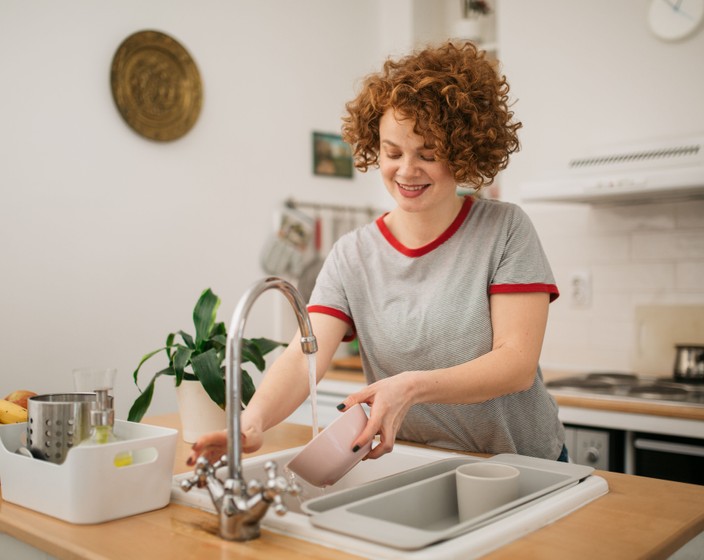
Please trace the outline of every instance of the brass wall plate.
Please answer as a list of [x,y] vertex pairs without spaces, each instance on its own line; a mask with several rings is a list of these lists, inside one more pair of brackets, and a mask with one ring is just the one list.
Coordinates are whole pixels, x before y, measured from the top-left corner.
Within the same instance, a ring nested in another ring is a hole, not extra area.
[[196,122],[202,106],[202,85],[198,68],[186,49],[170,36],[157,31],[145,30],[133,34],[123,41],[114,55],[111,70],[111,86],[114,99],[120,113],[129,126],[144,137],[159,141],[175,140],[186,134]]

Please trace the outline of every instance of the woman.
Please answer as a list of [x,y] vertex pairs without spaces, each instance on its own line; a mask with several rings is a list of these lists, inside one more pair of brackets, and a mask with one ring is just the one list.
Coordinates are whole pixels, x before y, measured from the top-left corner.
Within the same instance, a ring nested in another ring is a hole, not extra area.
[[[318,278],[309,306],[313,329],[318,341],[318,380],[323,376],[340,342],[358,337],[367,386],[346,398],[338,408],[343,411],[358,402],[370,404],[369,423],[354,445],[355,451],[379,434],[380,442],[367,456],[374,459],[392,450],[396,438],[457,450],[492,454],[504,452],[565,460],[564,434],[555,403],[544,387],[538,361],[546,325],[549,302],[559,294],[537,235],[527,216],[514,204],[456,195],[457,185],[486,186],[508,163],[509,155],[518,149],[517,131],[521,126],[508,108],[508,84],[472,44],[457,47],[449,43],[417,52],[397,61],[388,60],[380,73],[368,76],[358,96],[346,106],[348,113],[343,120],[343,138],[354,148],[355,166],[363,172],[376,165],[396,207],[372,223],[345,236],[335,244]],[[298,344],[292,343],[270,369],[242,417],[243,450],[250,453],[262,445],[262,432],[287,418],[307,397],[307,361]],[[206,435],[194,445],[191,464],[199,454],[218,458],[225,446],[223,433]]]

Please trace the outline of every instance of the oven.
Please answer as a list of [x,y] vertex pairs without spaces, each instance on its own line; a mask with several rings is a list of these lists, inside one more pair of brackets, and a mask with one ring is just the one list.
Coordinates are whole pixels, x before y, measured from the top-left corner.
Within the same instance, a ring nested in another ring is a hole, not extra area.
[[625,432],[621,430],[565,424],[566,444],[569,454],[570,460],[575,463],[592,467],[596,469],[617,472],[624,472],[625,447]]
[[[560,415],[566,429],[566,442],[571,461],[598,469],[689,483],[704,485],[704,421],[634,413],[614,412],[614,407],[593,410],[560,405]],[[676,382],[670,379],[646,377],[628,373],[593,373],[548,381],[545,386],[555,395],[568,395],[610,400],[619,400],[631,403],[665,403],[671,406],[704,407],[704,385]]]
[[634,471],[636,475],[695,484],[704,485],[704,439],[688,438],[636,432],[633,437]]

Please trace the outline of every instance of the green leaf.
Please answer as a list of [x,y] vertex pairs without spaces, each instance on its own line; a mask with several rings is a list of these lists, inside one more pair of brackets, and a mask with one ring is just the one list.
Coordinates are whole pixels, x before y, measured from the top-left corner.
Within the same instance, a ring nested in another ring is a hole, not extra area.
[[187,347],[191,349],[195,349],[196,347],[195,343],[191,335],[179,329],[178,333],[182,338]]
[[173,344],[175,337],[175,333],[171,333],[167,336],[166,343],[166,353],[169,359],[170,364],[172,360],[171,350],[170,352],[170,350],[173,345]]
[[204,353],[191,356],[191,363],[194,373],[198,378],[206,391],[214,402],[223,408],[225,405],[225,381],[221,373],[220,364],[215,350],[211,349]]
[[242,363],[252,362],[260,372],[263,372],[265,367],[265,360],[257,345],[247,340],[243,340],[242,347]]
[[168,346],[160,348],[149,353],[143,356],[136,369],[133,373],[133,377],[134,383],[138,386],[137,379],[138,381],[138,374],[141,367],[145,362],[155,355],[165,350],[168,350]]
[[154,386],[151,382],[144,391],[140,394],[134,402],[128,413],[128,421],[133,422],[140,422],[147,410],[151,402],[153,394]]
[[264,356],[273,350],[278,347],[284,347],[288,344],[277,342],[263,338],[259,338],[255,339],[244,339],[242,347],[242,363],[252,362],[260,372],[264,372],[266,365]]
[[203,342],[209,338],[215,323],[217,311],[220,304],[220,298],[213,293],[210,288],[203,291],[194,309],[193,317],[196,333],[196,341],[195,348],[200,351]]
[[222,337],[227,338],[227,330],[226,326],[224,322],[217,322],[212,329],[211,338]]
[[179,346],[173,356],[173,368],[176,378],[176,386],[179,386],[184,376],[184,369],[190,362],[193,353],[193,349]]
[[226,347],[226,337],[221,335],[215,335],[209,339],[209,344],[210,348],[213,348],[219,351],[224,351]]
[[256,345],[259,349],[261,354],[264,355],[279,347],[287,347],[289,344],[271,340],[266,338],[255,338],[250,340],[250,342]]
[[130,409],[128,415],[128,421],[136,422],[140,422],[151,403],[156,379],[163,374],[173,375],[174,371],[169,368],[167,368],[156,373],[142,393],[137,398]]
[[242,400],[245,406],[247,405],[254,394],[256,389],[253,381],[249,374],[243,369],[241,369],[242,381]]

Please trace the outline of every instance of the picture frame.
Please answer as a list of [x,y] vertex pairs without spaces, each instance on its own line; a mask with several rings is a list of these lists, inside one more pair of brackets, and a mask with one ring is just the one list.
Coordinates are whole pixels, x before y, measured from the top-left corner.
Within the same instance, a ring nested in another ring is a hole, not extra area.
[[329,133],[314,131],[312,135],[313,161],[313,175],[346,178],[352,178],[354,170],[352,152],[351,146],[345,142],[340,135]]

